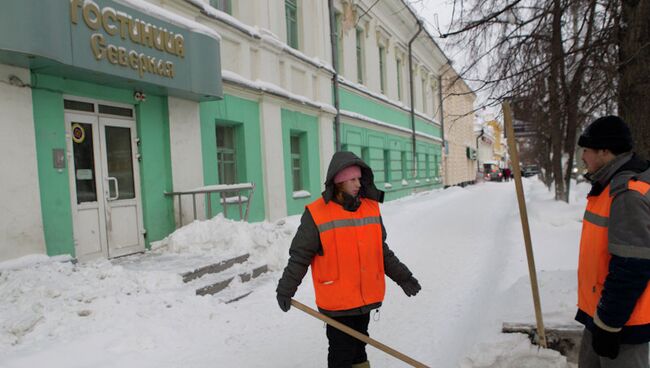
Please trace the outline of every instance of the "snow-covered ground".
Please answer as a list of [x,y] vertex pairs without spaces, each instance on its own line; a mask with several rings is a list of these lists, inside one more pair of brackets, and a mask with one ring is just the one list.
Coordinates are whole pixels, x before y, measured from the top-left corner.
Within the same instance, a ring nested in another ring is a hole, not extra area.
[[[297,215],[272,223],[245,224],[217,217],[210,221],[192,223],[161,242],[152,254],[169,263],[99,261],[74,265],[61,257],[32,256],[0,263],[0,367],[156,367],[326,367],[327,342],[323,323],[293,308],[285,314],[276,305],[275,288],[288,256],[288,246],[300,220]],[[372,313],[370,336],[432,367],[568,367],[566,359],[556,352],[532,346],[524,335],[499,333],[503,322],[535,322],[524,244],[513,182],[493,183],[420,193],[381,205],[390,246],[420,281],[423,290],[416,296],[408,299],[397,285],[388,280],[385,302],[379,314]],[[580,227],[588,186],[582,183],[572,189],[571,204],[556,202],[540,181],[528,179],[524,180],[544,316],[546,325],[572,323],[575,307],[576,271]],[[236,282],[216,296],[196,296],[192,285],[183,283],[177,272],[181,266],[172,262],[222,258],[250,251],[252,262],[267,263],[272,271],[246,284]],[[407,365],[369,346],[369,359],[373,367],[402,367]],[[313,290],[309,273],[298,290],[296,299],[314,307]],[[233,295],[254,285],[254,293],[229,305],[220,294]]]

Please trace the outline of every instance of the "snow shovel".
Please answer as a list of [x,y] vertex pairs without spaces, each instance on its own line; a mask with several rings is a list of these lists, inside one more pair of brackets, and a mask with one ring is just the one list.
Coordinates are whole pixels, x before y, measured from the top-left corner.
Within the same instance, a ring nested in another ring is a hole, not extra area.
[[291,298],[291,305],[304,312],[355,338],[375,347],[412,366],[418,368],[429,368],[429,367],[400,352],[385,345],[333,319],[320,313],[313,309]]
[[507,101],[502,104],[503,112],[509,151],[514,174],[515,184],[524,239],[529,271],[530,280],[535,312],[538,343],[542,347],[547,348],[546,336],[544,327],[537,279],[529,224],[523,188],[519,158],[514,132],[510,105]]

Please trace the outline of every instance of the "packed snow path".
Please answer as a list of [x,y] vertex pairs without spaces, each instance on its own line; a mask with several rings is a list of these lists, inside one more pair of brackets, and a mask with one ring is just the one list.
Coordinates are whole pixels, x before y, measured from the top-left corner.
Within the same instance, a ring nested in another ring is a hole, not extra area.
[[[300,217],[294,216],[275,223],[253,224],[235,223],[220,219],[193,224],[178,232],[183,246],[174,245],[173,235],[168,242],[170,251],[198,253],[242,249],[265,259],[273,271],[254,281],[255,292],[236,303],[226,304],[217,296],[198,297],[173,274],[129,270],[104,261],[75,266],[50,260],[30,265],[29,261],[0,263],[0,368],[45,366],[57,367],[326,367],[327,342],[323,324],[295,308],[284,314],[277,306],[274,291],[286,261],[288,247]],[[514,183],[494,183],[422,193],[381,205],[390,247],[420,281],[423,291],[410,299],[388,278],[385,302],[379,314],[372,313],[370,336],[432,367],[568,367],[565,359],[555,352],[534,347],[521,335],[500,335],[501,322],[535,322]],[[573,192],[571,205],[557,202],[538,180],[525,180],[525,185],[545,318],[548,323],[570,323],[575,306],[575,275],[578,241],[586,187],[581,185]],[[399,361],[369,346],[369,360],[374,368],[407,366]],[[309,272],[294,298],[314,307],[313,289]],[[193,237],[199,246],[191,248]],[[235,283],[231,288],[245,287]]]

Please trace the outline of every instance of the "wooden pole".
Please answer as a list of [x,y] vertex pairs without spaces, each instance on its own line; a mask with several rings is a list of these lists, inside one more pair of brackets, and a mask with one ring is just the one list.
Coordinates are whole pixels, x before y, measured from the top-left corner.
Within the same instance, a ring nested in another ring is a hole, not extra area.
[[524,238],[531,284],[537,325],[537,331],[539,339],[539,345],[547,349],[547,344],[541,308],[533,251],[527,212],[522,182],[519,158],[515,139],[510,106],[507,101],[502,104],[507,136],[508,144],[513,171],[515,175],[515,183],[521,221]]
[[423,368],[429,368],[429,367],[413,359],[408,356],[381,343],[329,317],[324,315],[313,309],[293,299],[292,298],[291,305],[308,314],[353,337],[375,347],[412,366],[412,367]]

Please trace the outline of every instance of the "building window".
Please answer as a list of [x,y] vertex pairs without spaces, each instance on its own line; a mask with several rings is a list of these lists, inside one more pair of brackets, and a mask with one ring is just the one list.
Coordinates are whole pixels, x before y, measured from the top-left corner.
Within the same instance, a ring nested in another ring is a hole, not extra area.
[[232,15],[232,5],[231,0],[210,0],[210,2],[209,2],[211,6],[228,14]]
[[440,177],[439,176],[438,160],[438,156],[436,155],[434,155],[434,162],[433,171],[434,169],[433,176],[436,178]]
[[385,94],[386,92],[386,85],[385,64],[385,58],[386,54],[384,46],[379,46],[379,62],[380,84],[380,89],[381,93]]
[[422,112],[425,113],[427,112],[427,96],[426,79],[424,78],[422,78]]
[[438,85],[437,80],[433,80],[433,82],[431,86],[431,91],[433,98],[432,98],[434,106],[433,107],[433,118],[438,121],[440,121],[440,116],[439,118],[440,110],[440,103],[439,98]]
[[397,81],[397,85],[398,101],[402,101],[402,63],[401,59],[397,58],[396,61],[396,67]]
[[296,134],[292,134],[290,137],[291,165],[292,175],[293,191],[295,192],[300,191],[305,189],[305,182],[303,178],[304,173],[302,156],[302,149],[301,144],[303,140],[302,137],[304,135]]
[[390,182],[391,180],[391,167],[390,154],[390,150],[383,150],[383,154],[384,174],[385,174],[384,181],[386,182]]
[[286,18],[287,38],[287,42],[289,46],[295,49],[298,49],[298,37],[297,0],[285,0],[285,14]]
[[427,154],[425,156],[425,175],[427,178],[432,176],[431,175],[430,160],[430,156],[431,155]]
[[238,182],[237,171],[236,138],[236,128],[233,126],[217,125],[216,129],[217,147],[217,156],[218,170],[219,184],[234,184]]
[[357,73],[357,81],[360,85],[364,83],[364,68],[363,66],[364,62],[363,53],[364,55],[363,42],[363,30],[360,28],[356,28],[356,51]]
[[336,11],[335,16],[335,41],[336,61],[334,66],[336,71],[340,74],[343,72],[342,66],[344,65],[343,60],[343,49],[342,18],[342,14]]
[[402,151],[401,154],[401,160],[402,178],[404,181],[407,177],[407,156],[405,151]]

